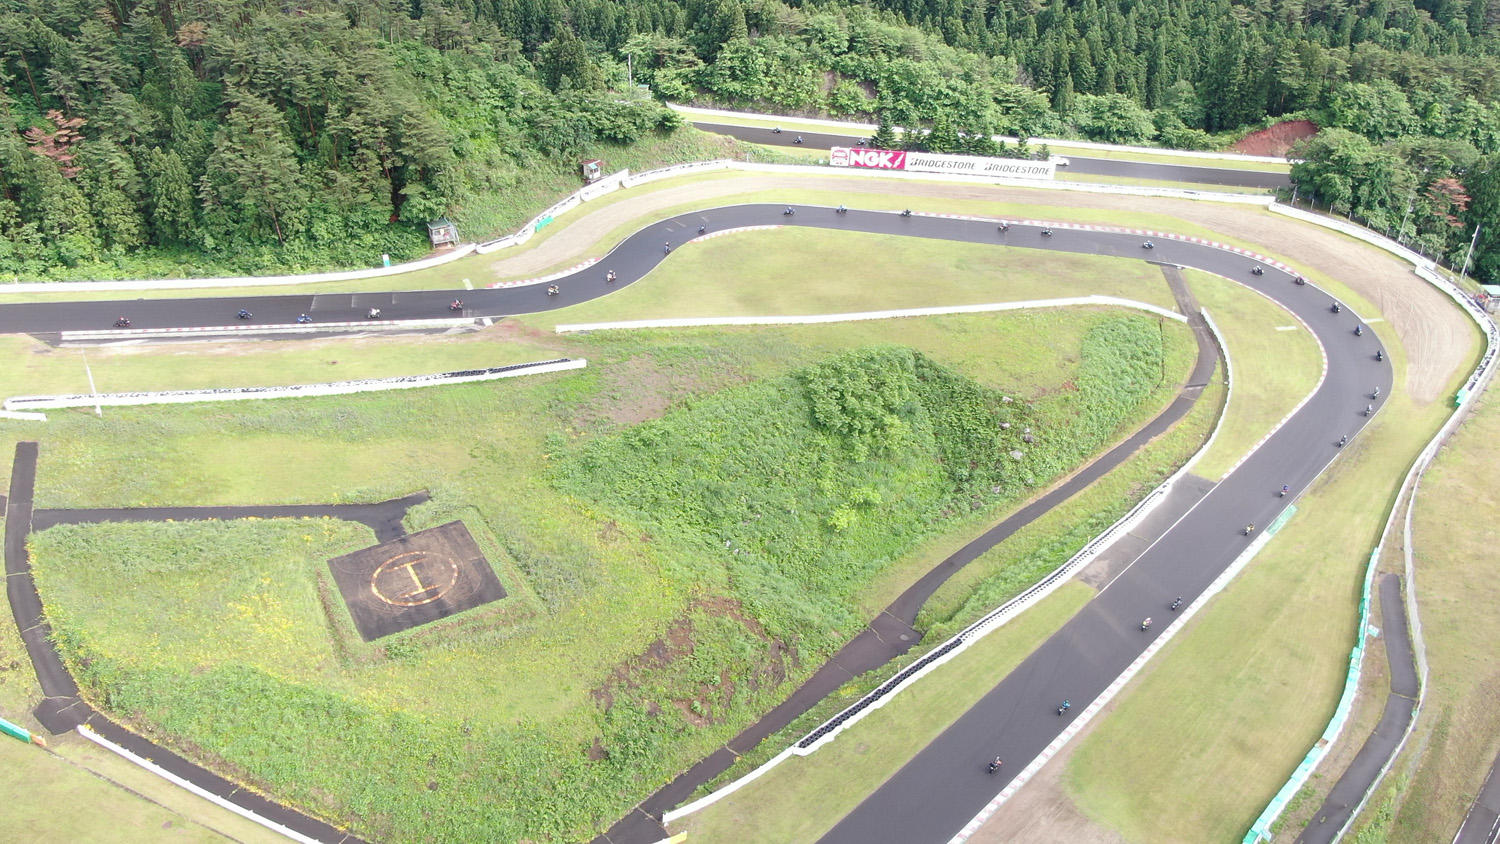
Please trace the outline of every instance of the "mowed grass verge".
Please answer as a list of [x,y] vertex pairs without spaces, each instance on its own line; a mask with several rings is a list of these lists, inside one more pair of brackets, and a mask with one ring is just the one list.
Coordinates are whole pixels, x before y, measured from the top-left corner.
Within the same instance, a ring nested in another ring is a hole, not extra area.
[[1298,502],[1299,512],[1249,566],[1122,694],[1111,712],[1066,761],[1067,793],[1089,818],[1131,840],[1198,841],[1239,838],[1324,729],[1340,694],[1355,633],[1355,608],[1367,561],[1405,469],[1448,412],[1442,405],[1415,406],[1404,394],[1398,396]]
[[597,299],[564,309],[522,316],[520,321],[548,329],[558,324],[654,318],[756,315],[813,314],[1051,299],[1095,294],[1115,296],[1173,309],[1175,304],[1158,268],[1143,261],[1068,254],[991,245],[789,227],[768,231],[744,232],[684,246],[640,281]]
[[1228,347],[1233,381],[1228,410],[1215,442],[1192,469],[1199,475],[1216,481],[1318,385],[1322,374],[1323,354],[1318,342],[1299,321],[1277,303],[1238,283],[1199,270],[1184,270],[1184,274],[1200,306],[1209,313]]
[[[419,835],[574,838],[615,819],[649,781],[662,781],[768,708],[824,655],[812,636],[798,639],[750,593],[727,592],[718,567],[745,566],[744,558],[674,531],[671,514],[634,513],[592,492],[564,496],[549,484],[550,466],[592,443],[622,436],[659,437],[650,423],[700,415],[843,350],[907,341],[950,368],[949,352],[987,346],[998,359],[1025,337],[1042,336],[1077,355],[1031,375],[1033,393],[1019,393],[1044,444],[1060,454],[1103,439],[1182,378],[1163,364],[1179,358],[1186,334],[1149,316],[1085,310],[943,318],[943,330],[923,321],[719,332],[644,332],[569,338],[596,366],[567,375],[410,393],[240,405],[120,410],[99,421],[86,414],[61,415],[44,430],[39,498],[54,503],[177,503],[372,500],[427,487],[435,500],[412,515],[412,528],[463,517],[512,596],[496,606],[372,646],[350,636],[336,596],[327,598],[323,559],[367,539],[302,538],[302,525],[190,525],[55,529],[33,537],[40,581],[66,650],[95,697],[230,771],[322,813],[353,819],[373,836],[402,841]],[[823,539],[765,536],[762,554],[784,539],[801,547],[836,546],[839,531],[875,542],[866,557],[878,569],[893,565],[916,538],[988,517],[1007,501],[985,491],[901,524],[909,536],[879,536],[877,514],[932,486],[931,472],[904,458],[897,473],[841,471],[816,479],[815,494],[832,498]],[[178,595],[171,632],[197,641],[166,641],[146,627],[110,624],[109,615],[154,617],[151,607]],[[1071,379],[1102,402],[1091,415],[1051,394]],[[690,651],[657,666],[646,656],[654,640],[691,641]],[[1040,450],[1025,485],[1066,468]],[[764,424],[776,415],[756,405],[735,424]],[[835,643],[850,632],[825,622],[808,628]],[[709,427],[731,447],[746,433],[717,422]],[[1113,366],[1150,351],[1132,366],[1127,391]],[[843,583],[843,601],[858,604],[859,583]],[[268,736],[258,724],[305,725]],[[738,693],[712,688],[720,676],[732,677]],[[152,589],[125,587],[144,576],[158,581]],[[778,652],[761,629],[793,648]],[[89,592],[67,592],[67,585],[87,580]],[[102,576],[120,580],[120,588],[98,587]],[[825,612],[810,602],[793,613]],[[82,564],[88,579],[66,573]]]
[[[1500,532],[1490,514],[1496,513],[1497,495],[1493,465],[1493,445],[1500,433],[1500,402],[1488,391],[1427,473],[1416,504],[1413,528],[1417,600],[1429,667],[1423,709],[1414,734],[1373,806],[1389,803],[1384,822],[1389,840],[1447,842],[1458,829],[1500,750],[1500,709],[1493,704],[1500,691],[1500,665],[1495,658],[1495,643],[1500,640],[1500,620],[1489,597],[1500,574],[1500,560],[1494,552]],[[1361,826],[1381,820],[1361,818]]]

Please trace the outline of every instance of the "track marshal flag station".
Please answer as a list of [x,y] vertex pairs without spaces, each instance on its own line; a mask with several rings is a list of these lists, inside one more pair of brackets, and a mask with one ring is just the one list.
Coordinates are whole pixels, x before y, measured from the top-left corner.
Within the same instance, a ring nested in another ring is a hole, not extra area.
[[921,172],[950,173],[1008,178],[1054,179],[1056,166],[1052,161],[1043,161],[886,150],[863,148],[834,147],[830,151],[829,163],[833,166]]

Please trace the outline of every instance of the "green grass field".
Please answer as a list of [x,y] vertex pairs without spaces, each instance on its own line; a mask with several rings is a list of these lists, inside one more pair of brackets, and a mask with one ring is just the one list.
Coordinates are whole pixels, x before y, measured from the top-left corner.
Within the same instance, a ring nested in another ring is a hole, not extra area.
[[[631,668],[663,630],[686,629],[699,676],[799,678],[846,634],[802,639],[796,668],[754,650],[833,609],[814,604],[783,617],[751,592],[725,592],[698,540],[676,533],[670,512],[632,511],[607,493],[618,481],[582,474],[571,498],[551,488],[549,464],[585,446],[697,414],[721,432],[730,416],[712,422],[721,395],[755,408],[737,416],[767,422],[790,396],[754,398],[756,389],[843,349],[906,343],[950,367],[982,347],[1001,360],[1020,337],[1044,334],[1065,354],[1051,369],[1029,375],[1030,412],[1045,437],[1024,483],[1041,481],[1080,458],[1181,379],[1164,362],[1182,361],[1187,332],[1151,317],[1086,309],[788,329],[611,334],[559,339],[594,363],[583,373],[418,392],[222,407],[127,409],[105,415],[61,414],[44,429],[38,500],[50,505],[372,500],[427,487],[435,500],[412,515],[413,528],[463,517],[513,596],[500,604],[380,645],[358,642],[323,581],[322,559],[370,542],[340,523],[249,523],[56,528],[33,537],[39,582],[62,644],[87,687],[108,696],[115,710],[164,730],[243,777],[322,812],[358,819],[376,837],[407,840],[421,827],[449,836],[574,837],[624,811],[641,777],[663,779],[780,699],[781,682],[726,696],[671,680],[679,668]],[[820,487],[827,519],[853,543],[839,555],[870,547],[876,572],[897,563],[913,541],[986,517],[1007,499],[963,494],[973,511],[943,512],[939,498],[918,519],[865,518],[858,508],[916,504],[909,495],[939,479],[908,459],[864,478],[838,469]],[[385,739],[378,763],[349,756],[356,744],[322,740],[321,724],[332,718],[340,734]],[[1094,368],[1135,347],[1158,350],[1142,360],[1150,380]],[[481,798],[465,770],[487,765],[516,798]],[[757,541],[771,558],[808,543],[779,530]],[[421,792],[428,776],[446,783],[430,798],[383,811],[403,789]],[[296,723],[309,706],[329,714],[270,739],[254,725]],[[1096,410],[1082,415],[1055,392],[1073,380]],[[1032,352],[1016,363],[988,364],[975,377],[1033,370]],[[859,606],[864,587],[854,580],[841,587],[847,607]],[[487,802],[488,810],[457,817],[441,807]],[[585,764],[590,736],[608,750],[600,764]],[[906,536],[884,536],[887,524],[928,524]],[[757,575],[720,549],[741,584]],[[411,751],[419,744],[440,751],[441,765]],[[316,751],[291,759],[280,742]],[[1092,389],[1131,382],[1136,393]],[[953,425],[932,414],[934,432]],[[678,714],[671,702],[697,701]]]
[[[736,794],[674,824],[670,832],[688,831],[691,840],[723,841],[735,829],[744,840],[814,841],[931,739],[971,707],[991,684],[974,682],[974,677],[1000,678],[1094,594],[1092,588],[1073,581],[1033,609],[942,666],[810,757],[790,759]],[[910,661],[1061,564],[1180,465],[1203,442],[1221,409],[1222,384],[1208,391],[1183,422],[1088,489],[1048,513],[961,571],[930,602],[917,623],[924,631],[924,645],[902,661]],[[766,742],[717,781],[719,786],[749,771],[874,686],[874,677],[853,680],[823,707]],[[930,556],[934,563],[954,547],[937,546]]]
[[[1099,294],[1131,299],[1172,309],[1175,304],[1158,268],[1144,262],[985,245],[792,228],[734,234],[681,248],[640,282],[603,297],[568,308],[520,317],[523,322],[549,329],[558,324],[669,317],[810,314],[997,302],[1036,300]],[[814,253],[827,262],[809,278],[807,259]]]
[[[473,457],[476,449],[482,454],[493,445],[486,443],[469,447],[467,455],[462,449],[450,450],[443,446],[404,447],[400,433],[378,439],[369,446],[375,457],[360,460],[358,445],[344,439],[345,426],[359,424],[364,418],[363,411],[350,414],[338,410],[340,425],[322,423],[317,419],[332,412],[327,408],[317,408],[306,414],[282,414],[269,425],[270,430],[241,429],[238,436],[216,437],[208,425],[188,434],[189,453],[171,459],[197,463],[208,473],[221,475],[214,482],[170,486],[157,491],[155,481],[138,484],[129,493],[140,497],[131,500],[181,502],[186,495],[196,502],[199,495],[208,495],[207,500],[250,500],[260,503],[269,500],[315,500],[325,496],[342,497],[348,483],[348,499],[375,497],[389,489],[404,489],[389,468],[389,462],[435,462],[434,475],[441,474],[441,469]],[[319,365],[345,367],[337,377],[358,377],[342,373],[357,369],[362,372],[389,372],[381,367],[397,366],[402,360],[402,343],[394,342],[376,354],[344,355],[347,345],[329,343],[322,350],[309,346],[289,354],[287,360],[279,364],[255,362],[236,363],[229,358],[255,358],[258,354],[231,353],[224,355],[203,355],[216,358],[200,369],[193,360],[198,354],[176,351],[160,360],[134,365],[120,365],[114,383],[172,383],[171,378],[202,379],[196,383],[214,383],[215,372],[228,372],[247,377],[265,377],[298,367],[315,380],[333,380],[315,377]],[[1139,215],[1114,215],[1108,212],[1083,212],[1073,209],[1032,209],[1021,206],[1006,206],[1003,212],[996,212],[997,203],[969,203],[971,213],[1004,213],[1009,216],[1079,219],[1083,217],[1095,222],[1116,222],[1122,224],[1156,225],[1186,232],[1194,227],[1164,218],[1160,221],[1142,222]],[[676,383],[659,391],[672,395],[675,402],[702,390],[722,387],[723,383],[691,383],[691,378],[682,378],[677,362],[664,367],[653,361],[643,367],[627,356],[626,365],[641,367],[633,375],[644,373],[650,378],[665,378]],[[113,503],[112,496],[131,486],[122,482],[115,488],[105,489],[78,478],[85,470],[75,467],[50,481],[61,481],[72,488],[64,491],[57,500]],[[523,343],[492,343],[487,339],[472,341],[477,346],[489,344],[489,349],[470,349],[460,352],[416,349],[411,362],[475,360],[485,359],[486,355],[504,355],[508,349],[522,348]],[[12,384],[49,383],[53,376],[75,379],[67,383],[76,384],[81,361],[58,352],[60,363],[50,362],[35,365],[30,375],[15,377]],[[944,359],[984,380],[977,367],[985,357],[974,350],[986,346],[972,343],[974,337],[964,337],[943,350]],[[739,302],[742,306],[755,306],[753,312],[774,303],[786,307],[799,301],[795,295],[768,296],[762,292],[741,293],[724,297],[718,302],[721,307]],[[1005,361],[993,367],[994,384],[1011,384],[1005,373],[1023,373],[1038,365],[1038,360],[1023,361],[1016,357],[1025,349],[1010,347]],[[75,428],[66,437],[54,439],[59,447],[73,438],[97,437],[102,426],[84,414],[61,414],[68,418],[66,424]],[[671,281],[668,270],[677,264],[677,259],[692,257],[693,250],[684,250],[653,276],[652,282],[679,285],[678,290],[688,290],[684,285],[693,283],[691,268],[678,271],[678,278]],[[435,523],[456,513],[472,519],[476,510],[449,501],[436,504],[428,513],[420,514],[423,524]],[[0,422],[0,441],[8,445],[21,436],[36,436],[41,429],[26,424]],[[630,403],[630,378],[621,376],[606,389],[610,404],[617,407]],[[311,448],[301,445],[297,439],[305,433],[298,428],[311,422],[322,435],[335,441],[332,446]],[[574,348],[569,340],[531,335],[526,340],[527,355],[533,349]],[[150,443],[153,436],[161,432],[132,419],[127,426],[133,429],[121,442]],[[888,339],[890,325],[849,336],[847,343],[875,342]],[[255,462],[261,467],[255,474],[225,468],[221,471],[210,465],[217,461],[228,463]],[[455,402],[446,398],[438,400],[444,412],[466,413],[474,406],[467,399]],[[893,198],[871,198],[871,203],[882,203],[892,208],[910,206],[921,209],[924,201]],[[745,364],[745,377],[759,377],[784,365],[786,361],[778,359],[762,368]],[[152,454],[131,455],[121,473],[150,466]],[[824,192],[807,192],[798,195],[817,198],[797,201],[824,201],[835,205],[844,195]],[[977,292],[977,288],[954,283],[950,277],[936,280],[950,291]],[[426,436],[436,439],[435,425],[418,425],[413,439]],[[910,324],[911,334],[931,334],[920,321],[904,321],[895,325]],[[932,200],[933,210],[964,210],[953,206],[966,204]],[[333,479],[309,476],[323,473],[331,453],[335,464]],[[502,573],[502,580],[512,575],[523,578],[515,561],[504,561],[511,569]],[[771,192],[763,194],[745,194],[748,198],[761,197],[778,202],[784,194]],[[839,283],[849,292],[860,293],[855,279]],[[1030,325],[1030,330],[1053,330],[1053,324],[1044,321]],[[280,460],[267,468],[261,455],[276,453]],[[17,353],[43,357],[43,352],[18,346]],[[557,312],[558,321],[577,321],[566,312]],[[447,363],[434,367],[416,366],[417,371],[446,368]],[[1067,525],[1053,525],[1058,534],[1066,534]],[[55,450],[45,454],[44,473]],[[1010,270],[1018,275],[1031,269],[1015,267]],[[950,597],[949,606],[959,606],[963,601]],[[1165,288],[1156,281],[1156,293],[1163,296]],[[375,426],[395,430],[395,422]],[[380,410],[376,415],[396,415],[395,411]],[[374,475],[374,481],[361,486],[362,479]],[[407,411],[427,403],[411,402]],[[829,343],[823,350],[838,348],[839,343]],[[870,306],[861,304],[844,310],[863,309]],[[197,373],[193,375],[178,375],[171,359],[182,373]],[[642,306],[642,315],[657,315]],[[552,234],[562,227],[551,227],[545,232]],[[108,479],[101,487],[107,487],[117,482]],[[630,410],[624,416],[635,416],[639,410]],[[467,432],[471,428],[467,423],[458,427]],[[522,413],[514,412],[510,419],[519,419]],[[331,364],[335,351],[339,364]],[[53,441],[49,429],[43,436]],[[728,244],[735,238],[714,242]],[[0,474],[9,475],[7,464]],[[306,471],[313,466],[319,467],[317,472]],[[934,548],[941,543],[934,539],[931,544]],[[143,360],[153,355],[147,353],[140,356]],[[597,424],[599,420],[589,419],[588,424]],[[558,658],[554,652],[543,657]],[[107,423],[112,421],[112,414],[105,417]],[[703,261],[710,269],[714,262]],[[486,540],[494,547],[494,537]],[[513,401],[506,396],[500,403]],[[451,429],[440,433],[451,436]],[[627,290],[616,296],[623,296],[632,291]],[[741,364],[750,356],[741,356]],[[36,362],[28,359],[28,367]],[[382,344],[369,343],[372,348]],[[854,301],[864,302],[862,296]],[[49,487],[45,479],[43,489]],[[930,299],[919,304],[930,304]],[[495,412],[486,406],[486,412]]]
[[1214,444],[1193,468],[1194,473],[1216,481],[1319,384],[1323,363],[1320,346],[1300,322],[1273,301],[1231,281],[1196,270],[1183,271],[1200,306],[1207,311],[1219,329],[1229,349],[1234,380],[1229,412]]

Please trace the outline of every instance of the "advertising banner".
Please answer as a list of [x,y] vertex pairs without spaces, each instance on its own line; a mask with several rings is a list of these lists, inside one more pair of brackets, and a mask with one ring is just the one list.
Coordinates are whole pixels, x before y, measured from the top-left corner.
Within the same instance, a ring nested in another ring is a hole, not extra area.
[[1055,177],[1055,165],[1048,161],[1042,161],[859,148],[836,147],[830,150],[830,162],[831,166],[941,173],[954,173],[1002,178],[1028,178],[1051,179]]

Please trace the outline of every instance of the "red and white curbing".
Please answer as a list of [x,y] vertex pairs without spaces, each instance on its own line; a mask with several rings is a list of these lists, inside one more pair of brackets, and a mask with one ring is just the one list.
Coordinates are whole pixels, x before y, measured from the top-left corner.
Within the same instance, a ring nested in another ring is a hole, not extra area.
[[553,281],[568,276],[585,269],[597,263],[600,258],[589,258],[569,268],[544,276],[524,280],[505,282],[497,282],[485,286],[491,289],[520,287]]
[[696,236],[685,243],[689,244],[712,239],[723,236],[753,231],[773,230],[783,228],[779,223],[775,225],[761,225],[738,227],[709,232]]

